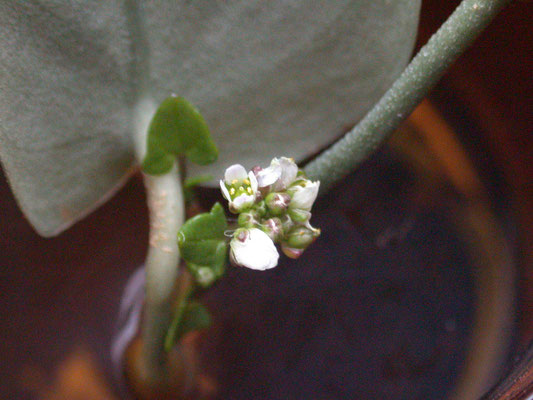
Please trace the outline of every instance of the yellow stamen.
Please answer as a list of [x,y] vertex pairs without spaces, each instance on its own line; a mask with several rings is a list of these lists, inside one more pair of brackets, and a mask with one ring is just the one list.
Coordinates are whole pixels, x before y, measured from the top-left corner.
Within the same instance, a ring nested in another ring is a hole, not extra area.
[[235,188],[230,188],[230,192],[229,190],[230,195],[233,195],[231,196],[235,195]]
[[234,185],[238,183],[238,181],[239,180],[235,179],[231,181],[231,184]]
[[248,193],[251,194],[254,192],[252,190],[251,187],[248,187],[247,190]]
[[238,190],[241,192],[245,191],[244,190],[244,187],[243,186],[239,186]]
[[244,179],[244,183],[247,185],[250,185],[250,180],[248,179]]

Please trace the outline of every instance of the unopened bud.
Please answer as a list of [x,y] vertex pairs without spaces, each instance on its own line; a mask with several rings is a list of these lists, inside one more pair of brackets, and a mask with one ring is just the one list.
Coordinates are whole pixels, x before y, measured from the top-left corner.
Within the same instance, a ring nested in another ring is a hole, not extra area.
[[250,228],[256,226],[257,223],[258,225],[257,213],[253,211],[249,211],[251,212],[246,212],[239,214],[238,218],[238,222],[237,220],[239,226],[245,228]]
[[281,248],[284,254],[288,257],[294,259],[296,259],[302,255],[304,250],[302,249],[297,249],[288,247],[286,244],[282,244]]
[[291,231],[294,226],[294,222],[292,220],[289,215],[286,214],[280,217],[280,218],[282,225],[283,232],[287,232]]
[[266,215],[267,211],[267,208],[264,200],[260,200],[253,208],[253,209],[256,213],[258,217],[262,217]]
[[298,226],[293,229],[287,236],[285,241],[287,245],[287,247],[295,249],[304,249],[308,247],[312,243],[313,243],[320,234],[320,230],[311,230],[306,227],[302,226]]
[[293,208],[289,209],[288,213],[292,220],[299,223],[305,223],[310,220],[312,214],[308,211],[299,209],[291,209]]
[[263,222],[261,226],[263,231],[275,242],[279,241],[279,239],[283,236],[283,232],[282,223],[280,219],[275,217],[267,220]]
[[274,215],[281,215],[285,213],[289,205],[291,198],[287,193],[277,193],[273,192],[268,194],[265,199],[266,206],[267,206],[269,211]]

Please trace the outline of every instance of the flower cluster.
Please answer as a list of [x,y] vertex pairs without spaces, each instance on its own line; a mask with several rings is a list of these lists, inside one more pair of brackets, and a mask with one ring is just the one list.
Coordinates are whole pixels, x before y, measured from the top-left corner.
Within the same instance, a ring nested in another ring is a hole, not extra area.
[[238,214],[238,226],[230,243],[230,260],[236,265],[258,270],[266,270],[276,266],[279,258],[275,243],[279,243],[283,252],[289,257],[296,258],[320,235],[320,230],[310,226],[311,209],[318,193],[320,182],[307,179],[303,171],[299,170],[293,159],[282,157],[273,159],[268,168],[255,167],[248,173],[244,167],[238,164],[230,166],[225,173],[224,179],[219,182],[224,197],[228,200],[230,212]]

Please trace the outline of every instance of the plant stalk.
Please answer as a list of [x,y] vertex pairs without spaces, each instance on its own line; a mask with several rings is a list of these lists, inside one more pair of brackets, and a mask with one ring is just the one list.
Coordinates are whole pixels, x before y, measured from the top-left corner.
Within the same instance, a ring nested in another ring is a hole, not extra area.
[[[175,287],[179,272],[179,251],[177,241],[177,234],[185,219],[183,193],[178,163],[176,162],[171,170],[166,174],[159,176],[143,174],[147,195],[150,222],[149,245],[145,266],[146,275],[144,320],[142,326],[142,332],[143,346],[141,354],[141,370],[151,382],[160,382],[165,380],[167,376],[167,356],[164,350],[164,343],[173,313]],[[150,121],[156,109],[154,102],[149,99],[145,99],[138,104],[135,114],[136,118],[134,124],[137,153],[138,160],[142,160],[146,149],[146,138]]]
[[305,167],[305,172],[310,178],[321,182],[321,189],[326,190],[350,173],[382,144],[423,99],[437,82],[444,72],[468,47],[498,13],[511,0],[463,0],[454,12],[412,60],[401,75],[379,101],[353,129]]

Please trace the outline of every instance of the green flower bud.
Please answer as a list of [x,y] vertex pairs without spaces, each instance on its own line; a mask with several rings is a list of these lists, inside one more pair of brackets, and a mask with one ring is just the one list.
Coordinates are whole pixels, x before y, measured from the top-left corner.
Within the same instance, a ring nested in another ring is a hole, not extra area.
[[288,208],[291,198],[287,193],[279,193],[273,192],[266,195],[265,202],[267,207],[271,214],[279,216],[284,214]]
[[299,226],[292,229],[286,237],[285,242],[287,247],[293,249],[304,249],[308,247],[312,243],[313,243],[320,234],[320,230],[316,229],[310,229],[304,226]]
[[257,214],[258,218],[263,217],[267,214],[267,208],[264,200],[260,201],[253,207],[253,209]]
[[237,220],[239,226],[245,228],[250,228],[255,227],[258,223],[258,217],[257,213],[253,211],[248,211],[250,212],[244,212],[239,214],[238,218],[238,222]]
[[289,215],[286,214],[280,217],[280,219],[282,224],[282,228],[283,232],[290,232],[294,226],[294,223]]
[[291,209],[288,210],[288,214],[294,222],[300,223],[304,224],[309,221],[311,217],[311,213],[310,212],[305,210],[289,208]]

